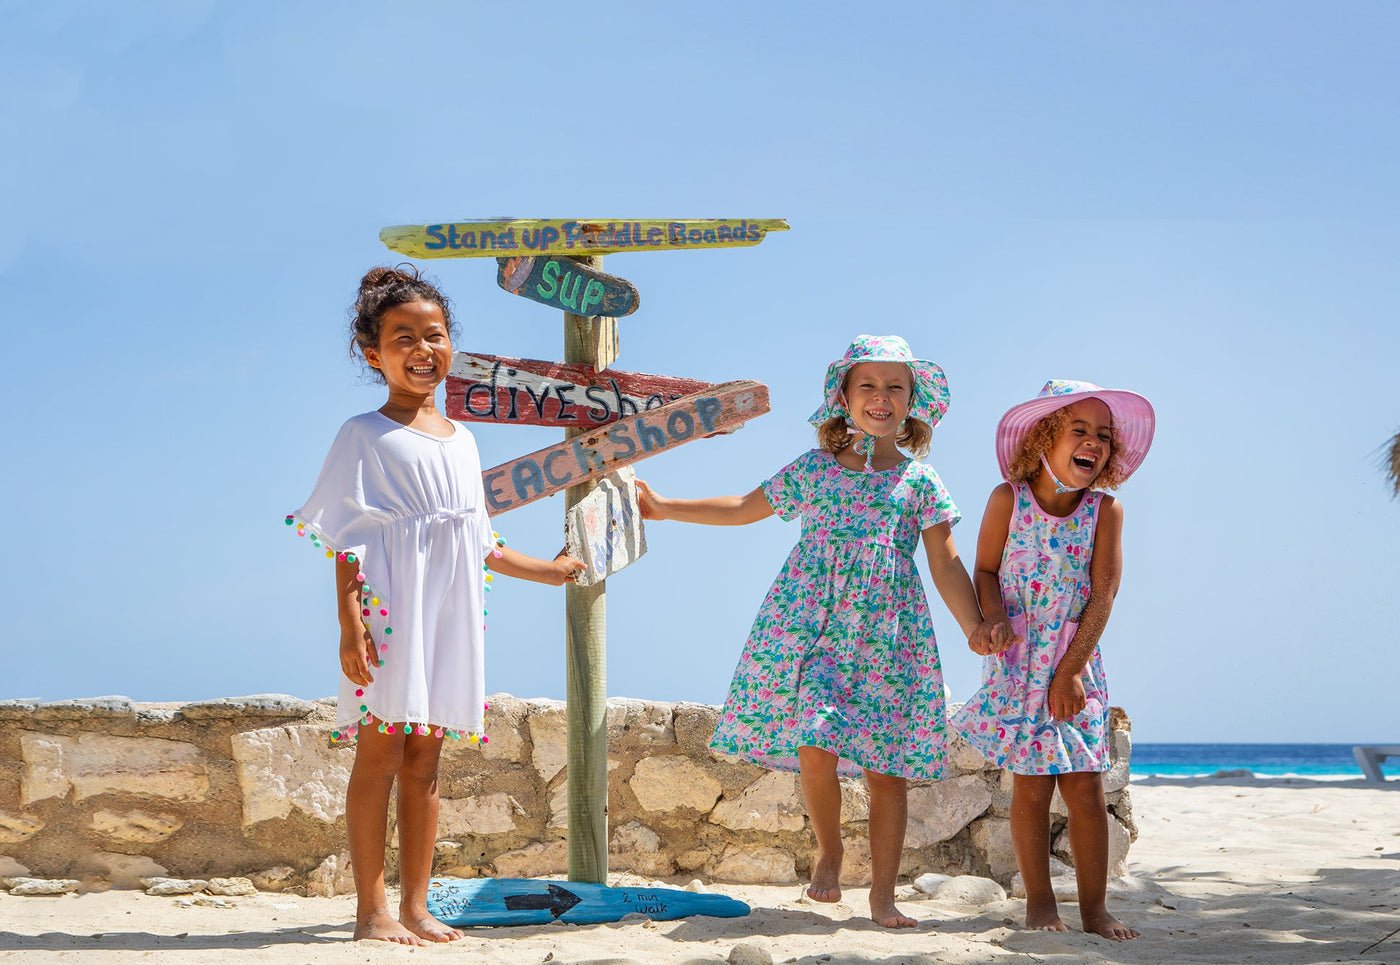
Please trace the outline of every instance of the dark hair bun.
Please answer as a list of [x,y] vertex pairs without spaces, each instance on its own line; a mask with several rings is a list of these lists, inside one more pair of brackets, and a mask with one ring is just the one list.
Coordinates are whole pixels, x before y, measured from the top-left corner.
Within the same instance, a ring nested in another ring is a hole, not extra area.
[[377,346],[384,313],[390,309],[402,304],[423,300],[435,305],[441,310],[451,336],[456,334],[448,299],[411,264],[406,263],[395,267],[377,266],[367,271],[360,281],[357,298],[350,312],[351,355],[363,357],[364,349]]

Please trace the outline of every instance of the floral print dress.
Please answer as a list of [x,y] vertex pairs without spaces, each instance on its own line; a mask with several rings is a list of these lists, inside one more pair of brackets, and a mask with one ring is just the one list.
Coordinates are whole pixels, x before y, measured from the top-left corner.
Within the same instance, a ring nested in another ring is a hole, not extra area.
[[961,517],[934,469],[911,459],[890,470],[866,472],[844,468],[827,450],[814,448],[761,485],[767,499],[782,520],[802,516],[802,534],[760,607],[742,654],[710,746],[716,751],[776,769],[797,770],[797,748],[810,745],[839,756],[838,773],[855,777],[863,769],[915,779],[940,779],[947,763],[943,681],[928,605],[914,559],[923,530],[943,522],[954,523]]
[[990,761],[1017,774],[1040,775],[1107,770],[1109,765],[1107,681],[1097,646],[1081,676],[1087,697],[1084,710],[1069,721],[1054,720],[1049,711],[1048,690],[1056,668],[1068,649],[1090,593],[1089,572],[1102,493],[1089,490],[1069,517],[1054,517],[1042,511],[1027,483],[1014,483],[1015,504],[998,576],[1007,617],[1024,642],[984,658],[983,685],[954,716],[953,727]]

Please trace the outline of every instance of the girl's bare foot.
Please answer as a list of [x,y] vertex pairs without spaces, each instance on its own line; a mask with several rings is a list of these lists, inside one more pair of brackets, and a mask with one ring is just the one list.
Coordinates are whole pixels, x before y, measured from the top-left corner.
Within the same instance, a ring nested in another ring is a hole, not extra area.
[[401,923],[414,934],[428,942],[449,942],[459,940],[465,937],[464,933],[442,922],[426,912],[410,915],[401,912]]
[[352,940],[377,940],[416,946],[422,946],[428,943],[404,926],[385,910],[373,912],[363,920],[357,920]]
[[1116,919],[1105,910],[1094,913],[1081,911],[1081,922],[1086,933],[1093,933],[1115,941],[1128,940],[1139,937],[1138,932]]
[[843,855],[837,855],[833,860],[824,853],[819,856],[813,868],[812,881],[806,892],[809,897],[816,901],[832,903],[837,902],[841,899],[840,876]]
[[1026,919],[1025,925],[1029,929],[1062,932],[1067,932],[1068,928],[1059,917],[1057,907],[1053,899],[1046,904],[1027,902]]
[[887,928],[912,928],[917,926],[918,922],[900,912],[891,897],[876,898],[873,894],[870,899],[871,917],[877,924]]

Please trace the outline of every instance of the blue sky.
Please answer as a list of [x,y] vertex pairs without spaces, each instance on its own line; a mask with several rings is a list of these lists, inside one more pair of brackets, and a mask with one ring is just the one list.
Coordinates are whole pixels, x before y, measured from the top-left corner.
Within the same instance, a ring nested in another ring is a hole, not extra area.
[[[991,441],[998,416],[1054,376],[1143,391],[1159,411],[1156,446],[1125,489],[1124,585],[1104,639],[1113,699],[1133,715],[1137,740],[1393,741],[1400,512],[1379,475],[1379,448],[1399,425],[1396,263],[1400,263],[1396,37],[1400,11],[1390,3],[772,4],[163,3],[26,5],[0,2],[0,277],[9,354],[6,590],[13,661],[0,697],[194,699],[274,691],[313,698],[334,692],[337,641],[329,567],[280,523],[304,498],[340,422],[383,401],[347,357],[344,313],[365,268],[399,260],[376,241],[381,226],[498,216],[609,218],[782,217],[793,227],[752,249],[609,255],[604,268],[637,284],[643,307],[622,322],[619,368],[721,381],[754,377],[771,386],[773,411],[731,437],[697,442],[637,467],[658,491],[680,497],[747,491],[813,443],[806,425],[827,366],[859,332],[899,333],[948,372],[954,401],[929,454],[965,515],[954,535],[970,558],[984,501],[998,479]],[[756,607],[799,531],[774,519],[742,529],[652,525],[649,556],[608,583],[608,693],[719,703]],[[498,580],[491,613],[488,690],[563,697],[563,593],[552,589]],[[455,304],[465,350],[552,360],[562,353],[561,315],[498,290],[494,262],[462,259],[427,265]],[[551,498],[502,516],[497,526],[518,548],[549,556],[561,542],[563,504]],[[947,685],[958,700],[976,689],[977,662],[934,597]],[[558,430],[486,426],[475,430],[487,465],[551,444]]]

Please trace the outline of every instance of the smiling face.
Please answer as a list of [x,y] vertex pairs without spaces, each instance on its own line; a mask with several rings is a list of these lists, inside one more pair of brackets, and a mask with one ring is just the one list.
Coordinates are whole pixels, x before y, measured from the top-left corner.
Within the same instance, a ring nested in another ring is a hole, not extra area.
[[1077,489],[1088,488],[1109,464],[1113,450],[1111,413],[1106,403],[1090,397],[1065,408],[1067,417],[1052,445],[1044,455],[1054,474],[1064,485]]
[[845,408],[860,431],[875,438],[895,433],[908,414],[913,387],[913,378],[909,366],[898,362],[863,362],[852,366],[847,375],[843,390]]
[[452,360],[452,347],[447,323],[442,311],[437,305],[426,301],[412,301],[397,305],[384,311],[377,345],[364,349],[365,360],[374,368],[380,371],[389,387],[391,397],[398,393],[416,396],[432,395],[446,377]]

